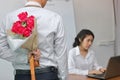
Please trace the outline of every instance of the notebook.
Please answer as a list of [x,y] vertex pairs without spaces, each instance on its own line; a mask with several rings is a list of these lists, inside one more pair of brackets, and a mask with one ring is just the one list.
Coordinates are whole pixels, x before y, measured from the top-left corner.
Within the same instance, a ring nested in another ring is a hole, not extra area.
[[107,69],[105,72],[106,73],[100,74],[90,74],[86,76],[90,77],[95,78],[103,80],[114,77],[119,76],[120,76],[120,56],[113,56],[115,57],[111,57],[108,62]]

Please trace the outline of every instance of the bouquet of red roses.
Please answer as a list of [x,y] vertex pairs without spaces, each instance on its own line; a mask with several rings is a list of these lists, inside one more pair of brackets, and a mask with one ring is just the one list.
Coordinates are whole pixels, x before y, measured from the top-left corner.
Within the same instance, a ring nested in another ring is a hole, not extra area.
[[[28,16],[28,13],[27,12],[23,12],[19,14],[18,13],[18,17],[19,21],[18,19],[17,21],[13,23],[12,27],[9,31],[8,29],[8,42],[10,46],[10,47],[13,51],[19,48],[23,48],[26,49],[31,52],[32,51],[37,49],[38,45],[38,41],[37,28],[36,28],[37,26],[35,24],[35,17],[33,16]],[[35,80],[35,76],[34,67],[35,67],[39,66],[39,62],[34,62],[33,56],[34,58],[33,54],[29,60],[30,64],[31,72],[31,79],[34,80]]]
[[27,18],[28,14],[27,12],[23,12],[18,15],[19,20],[14,23],[11,30],[14,34],[15,32],[15,35],[18,35],[22,37],[29,37],[31,34],[34,28],[34,16],[30,16],[28,17]]
[[17,21],[13,23],[12,27],[9,31],[8,29],[8,43],[9,43],[11,48],[13,51],[21,47],[22,44],[23,46],[23,42],[24,43],[32,36],[35,31],[36,33],[35,29],[35,25],[34,27],[35,23],[35,17],[33,16],[28,16],[28,13],[27,12],[23,12],[19,14],[18,13],[18,17],[19,21],[18,19]]

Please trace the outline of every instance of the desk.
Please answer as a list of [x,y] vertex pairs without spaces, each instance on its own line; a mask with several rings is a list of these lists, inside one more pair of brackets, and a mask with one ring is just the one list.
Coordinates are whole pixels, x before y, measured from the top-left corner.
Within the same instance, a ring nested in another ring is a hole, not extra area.
[[[98,79],[90,78],[86,76],[79,75],[73,74],[69,74],[68,80],[100,80]],[[116,77],[108,79],[109,80],[120,80],[120,76]]]

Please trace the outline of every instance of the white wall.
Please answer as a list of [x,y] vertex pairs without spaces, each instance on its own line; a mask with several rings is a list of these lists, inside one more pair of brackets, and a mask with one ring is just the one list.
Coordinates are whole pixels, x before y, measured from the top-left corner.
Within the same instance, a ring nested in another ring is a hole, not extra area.
[[0,59],[0,80],[14,80],[14,78],[13,74],[15,74],[13,72],[14,70],[11,63],[7,61]]
[[11,0],[13,1],[9,0],[2,0],[0,3],[0,23],[3,17],[5,17],[6,13],[8,13],[19,8],[23,6],[25,2],[25,0]]
[[120,31],[120,0],[114,0],[115,5],[114,3],[115,11],[115,16],[116,20],[115,29],[115,37],[116,35],[115,40],[115,49],[116,55],[120,55],[120,35],[119,37]]
[[[103,64],[101,65],[106,66],[107,62],[109,58],[109,57],[114,55],[114,15],[113,4],[113,0],[74,0],[75,13],[76,19],[76,24],[77,28],[76,26],[77,34],[81,29],[86,28],[87,28],[93,31],[95,35],[95,40],[93,45],[95,52],[96,50],[96,55],[100,64]],[[104,55],[104,59],[103,57]]]

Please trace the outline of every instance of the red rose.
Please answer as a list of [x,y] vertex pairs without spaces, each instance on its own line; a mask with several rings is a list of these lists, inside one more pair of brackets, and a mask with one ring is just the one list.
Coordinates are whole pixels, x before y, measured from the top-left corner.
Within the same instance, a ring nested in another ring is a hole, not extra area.
[[25,28],[21,26],[21,27],[18,28],[18,34],[23,35],[23,33],[25,30]]
[[30,30],[26,28],[23,33],[23,36],[26,37],[30,36],[31,32]]
[[17,33],[18,33],[18,32],[19,27],[21,27],[21,22],[20,21],[16,21],[13,25],[12,30],[12,32]]
[[27,21],[27,25],[28,29],[32,30],[34,27],[34,16],[29,16],[31,17],[28,17]]
[[24,21],[27,17],[28,15],[28,13],[27,12],[23,12],[19,14],[18,17],[19,19]]
[[31,34],[34,27],[34,16],[30,16],[28,17],[27,18],[28,14],[27,12],[23,12],[19,14],[18,13],[18,18],[21,20],[16,21],[13,25],[11,31],[24,37],[29,37]]

